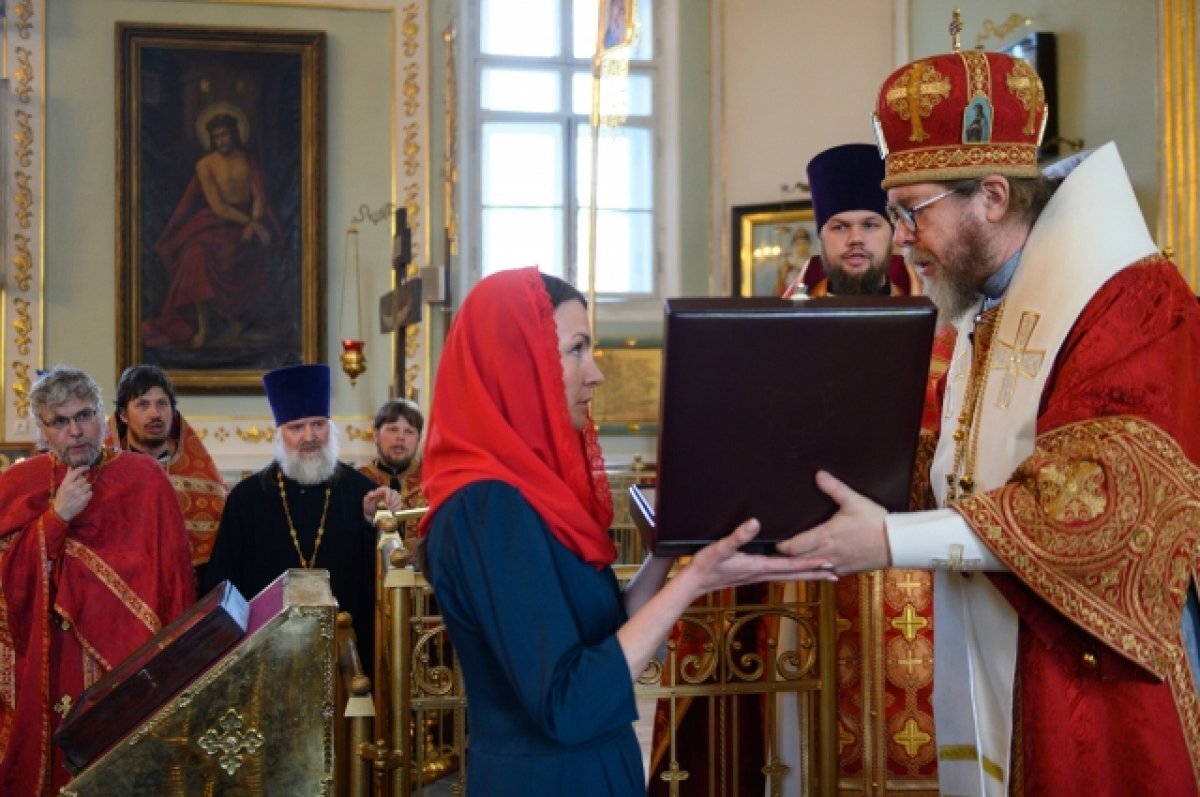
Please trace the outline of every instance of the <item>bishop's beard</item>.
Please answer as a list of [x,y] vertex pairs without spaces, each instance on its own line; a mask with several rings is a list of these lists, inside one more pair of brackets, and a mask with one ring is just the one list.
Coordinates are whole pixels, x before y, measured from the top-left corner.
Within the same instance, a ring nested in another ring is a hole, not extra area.
[[332,421],[329,425],[329,435],[328,442],[317,450],[308,452],[286,450],[281,437],[278,433],[275,438],[275,458],[286,477],[302,485],[314,485],[324,483],[332,477],[337,468],[339,451],[339,440],[337,430]]

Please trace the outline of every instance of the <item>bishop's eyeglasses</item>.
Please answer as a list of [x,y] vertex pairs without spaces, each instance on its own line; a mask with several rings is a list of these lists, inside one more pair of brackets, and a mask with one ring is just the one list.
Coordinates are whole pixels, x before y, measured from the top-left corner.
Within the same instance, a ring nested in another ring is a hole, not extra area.
[[959,191],[959,187],[954,187],[940,194],[925,200],[910,208],[897,203],[888,204],[885,209],[894,228],[898,222],[903,222],[910,232],[914,233],[918,232],[917,215],[918,213],[944,198]]

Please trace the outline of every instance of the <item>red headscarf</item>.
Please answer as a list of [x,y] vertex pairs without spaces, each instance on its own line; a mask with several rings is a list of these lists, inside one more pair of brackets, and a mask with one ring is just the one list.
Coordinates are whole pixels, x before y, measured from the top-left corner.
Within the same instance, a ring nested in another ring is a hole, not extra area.
[[607,533],[613,517],[611,493],[597,436],[590,422],[583,434],[574,429],[569,415],[554,310],[536,267],[499,272],[480,281],[465,300],[452,325],[438,366],[421,485],[431,507],[420,523],[420,536],[427,535],[433,515],[458,489],[478,480],[500,480],[518,489],[562,544],[598,569],[613,562],[617,552]]

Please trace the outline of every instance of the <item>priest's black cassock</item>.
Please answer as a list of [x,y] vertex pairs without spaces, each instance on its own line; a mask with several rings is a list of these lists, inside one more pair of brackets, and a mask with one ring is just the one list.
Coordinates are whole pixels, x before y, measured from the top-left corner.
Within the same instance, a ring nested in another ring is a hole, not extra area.
[[315,567],[329,571],[331,588],[341,610],[351,612],[364,669],[370,673],[374,659],[374,584],[376,529],[363,517],[362,497],[377,485],[366,477],[341,462],[328,482],[306,486],[284,476],[283,485],[296,538],[294,543],[278,481],[279,467],[276,463],[242,480],[230,492],[220,524],[211,559],[202,577],[201,595],[226,578],[249,600],[289,568],[301,567],[301,555],[311,563],[327,489],[331,488],[324,525],[325,529],[316,552]]

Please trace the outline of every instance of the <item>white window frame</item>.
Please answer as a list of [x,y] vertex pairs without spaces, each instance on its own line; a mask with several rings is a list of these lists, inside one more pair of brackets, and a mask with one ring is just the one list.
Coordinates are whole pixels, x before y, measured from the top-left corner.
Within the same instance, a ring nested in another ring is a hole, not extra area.
[[[679,225],[669,221],[680,217],[678,148],[663,143],[678,140],[678,13],[682,13],[678,0],[654,0],[654,61],[631,64],[631,73],[650,74],[654,85],[654,111],[647,122],[653,139],[655,168],[652,219],[654,235],[654,291],[649,294],[598,294],[596,311],[601,322],[660,322],[663,297],[677,294],[681,285]],[[480,0],[462,0],[462,62],[469,66],[462,71],[464,83],[460,111],[463,147],[460,168],[460,217],[463,221],[455,300],[457,305],[482,275],[482,208],[481,129],[485,120],[559,120],[564,116],[480,110],[481,74],[484,66],[531,67],[532,59],[481,55],[479,26]],[[564,239],[564,263],[570,268],[576,247],[575,219],[578,208],[575,201],[576,162],[575,139],[580,123],[572,118],[567,125],[564,171],[564,217],[568,224]],[[571,110],[571,73],[581,68],[590,72],[590,63],[575,59],[569,52],[570,36],[565,34],[564,55],[539,61],[562,70],[562,108]],[[568,9],[570,0],[562,0]]]

